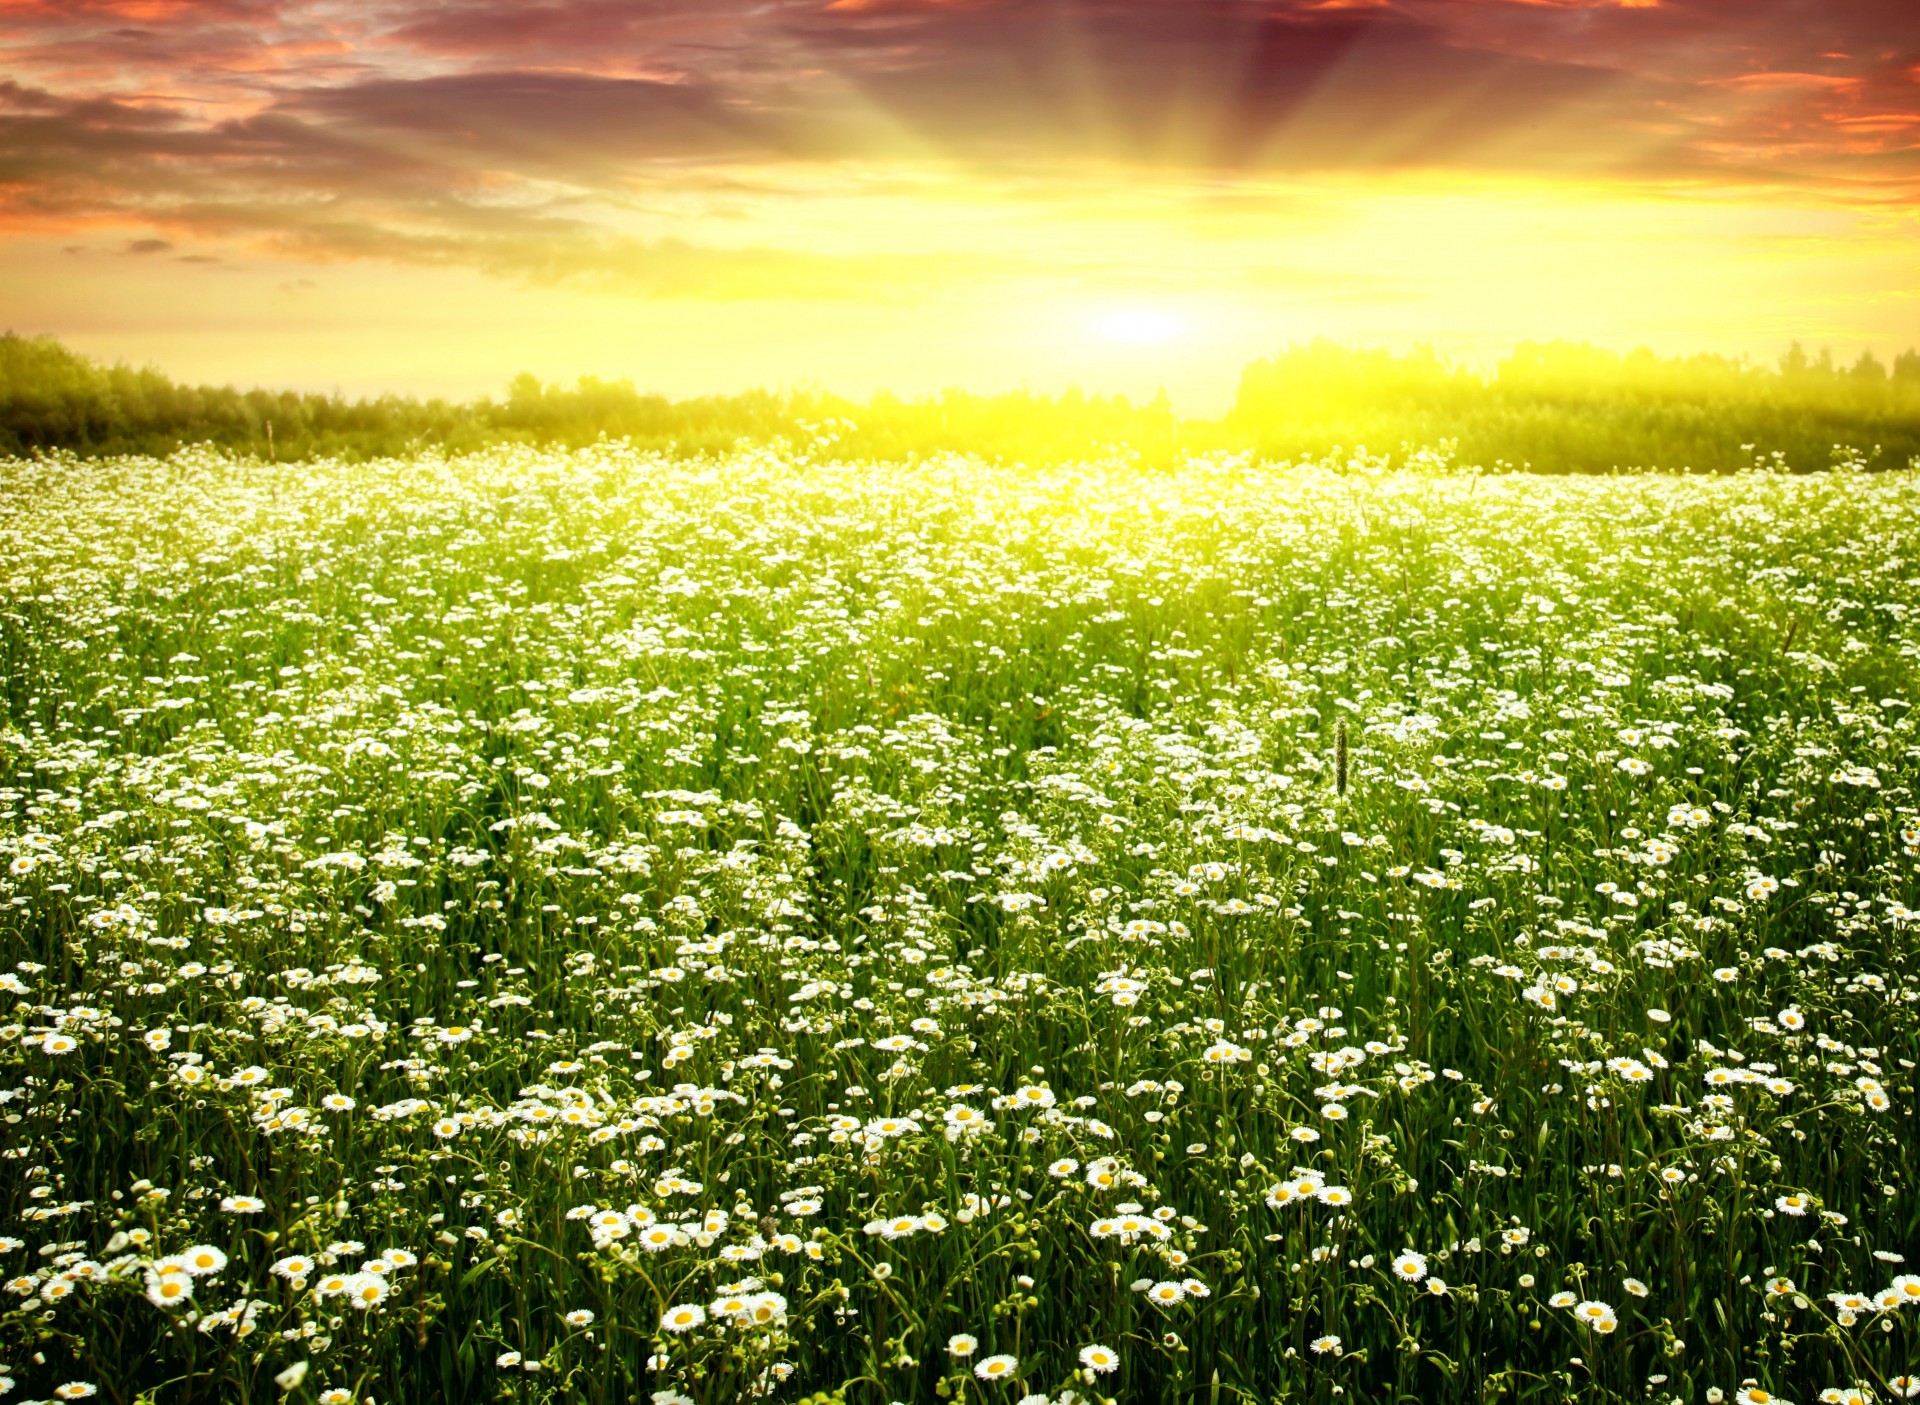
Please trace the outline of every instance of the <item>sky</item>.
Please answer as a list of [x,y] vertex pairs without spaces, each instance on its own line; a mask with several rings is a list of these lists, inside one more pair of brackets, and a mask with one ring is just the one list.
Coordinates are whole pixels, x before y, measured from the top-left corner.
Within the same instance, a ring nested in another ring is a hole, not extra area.
[[1920,340],[1920,12],[1910,0],[425,0],[0,0],[0,326],[197,381],[433,394],[497,393],[513,374],[614,376],[675,395],[801,385],[852,393],[1017,388],[1168,393],[1189,412],[1220,408],[1246,360],[1319,336],[1488,362],[1520,340],[1562,337],[1611,347],[1776,356],[1791,339],[1886,354]]

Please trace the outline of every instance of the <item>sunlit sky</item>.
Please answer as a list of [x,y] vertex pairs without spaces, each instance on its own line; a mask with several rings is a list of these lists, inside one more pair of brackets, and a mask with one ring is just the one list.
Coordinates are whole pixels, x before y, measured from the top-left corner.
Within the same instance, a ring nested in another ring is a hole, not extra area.
[[1082,387],[1147,395],[1163,385],[1189,411],[1218,409],[1246,360],[1316,336],[1487,360],[1529,337],[1773,357],[1792,339],[1884,355],[1920,339],[1920,15],[1912,0],[348,0],[0,0],[0,325],[193,379],[367,392],[496,393],[512,374],[621,376],[674,395],[801,384],[841,391]]

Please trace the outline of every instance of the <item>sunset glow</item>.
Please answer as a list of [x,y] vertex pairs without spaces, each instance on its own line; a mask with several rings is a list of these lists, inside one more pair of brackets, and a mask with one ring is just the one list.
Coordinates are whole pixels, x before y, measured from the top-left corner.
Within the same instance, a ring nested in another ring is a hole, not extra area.
[[510,373],[623,375],[673,394],[810,382],[850,392],[1081,384],[1219,406],[1245,360],[1314,335],[1485,358],[1528,336],[1773,356],[1792,338],[1888,351],[1912,337],[1920,294],[1920,48],[1908,6],[1889,0],[1762,8],[1703,0],[1627,3],[1425,0],[1028,4],[999,0],[794,0],[765,4],[345,0],[7,0],[0,4],[0,295],[13,330],[54,333],[91,354],[157,362],[185,378],[454,393],[496,390]]

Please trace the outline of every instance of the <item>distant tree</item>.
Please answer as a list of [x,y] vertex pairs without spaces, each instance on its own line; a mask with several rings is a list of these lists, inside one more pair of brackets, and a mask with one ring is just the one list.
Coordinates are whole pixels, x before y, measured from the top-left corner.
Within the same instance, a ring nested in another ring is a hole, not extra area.
[[83,453],[160,452],[195,441],[265,455],[283,460],[325,455],[365,458],[440,446],[457,451],[503,442],[581,446],[609,438],[680,455],[727,452],[745,441],[789,444],[799,451],[902,461],[953,451],[1037,464],[1121,452],[1148,466],[1172,462],[1181,451],[1218,449],[1288,458],[1360,450],[1404,461],[1450,443],[1454,462],[1572,472],[1644,467],[1714,471],[1740,468],[1754,451],[1801,468],[1825,467],[1837,445],[1901,465],[1920,456],[1920,351],[1903,351],[1888,369],[1869,352],[1841,373],[1826,349],[1815,359],[1795,342],[1772,372],[1743,360],[1707,355],[1664,358],[1642,346],[1625,355],[1569,342],[1523,343],[1488,376],[1447,363],[1428,346],[1403,354],[1318,341],[1290,347],[1244,368],[1232,409],[1218,421],[1179,420],[1164,390],[1138,405],[1127,395],[945,392],[915,401],[880,393],[862,404],[816,390],[779,393],[762,390],[678,400],[639,390],[629,380],[583,377],[570,387],[521,373],[500,398],[458,403],[391,396],[368,399],[176,384],[155,369],[101,365],[46,338],[0,337],[0,454],[62,449]]

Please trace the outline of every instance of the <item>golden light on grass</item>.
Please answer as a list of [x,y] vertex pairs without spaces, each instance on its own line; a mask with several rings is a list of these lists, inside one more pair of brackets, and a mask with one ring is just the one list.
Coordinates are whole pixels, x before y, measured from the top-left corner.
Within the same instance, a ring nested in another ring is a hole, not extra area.
[[[1474,1405],[1581,1352],[1632,1385],[1579,1398],[1634,1400],[1672,1322],[1727,1321],[1687,1344],[1686,1371],[1730,1384],[1796,1345],[1831,1352],[1789,1382],[1911,1369],[1898,1321],[1913,1238],[1882,1187],[1917,1155],[1908,1065],[1920,1058],[1920,817],[1913,812],[1916,473],[1531,476],[1208,458],[1147,470],[1121,453],[1064,467],[947,456],[918,468],[765,450],[686,458],[600,443],[291,465],[217,454],[0,461],[0,632],[18,659],[0,737],[0,951],[17,1160],[45,1171],[0,1243],[9,1292],[74,1349],[18,1369],[25,1396],[151,1395],[191,1371],[209,1398],[256,1399],[310,1350],[316,1400],[348,1403],[370,1379],[392,1400],[793,1401],[864,1375],[871,1399],[925,1399],[930,1363],[951,1379],[1111,1377],[1138,1401],[1199,1395],[1214,1378],[1245,1400],[1305,1399],[1339,1368],[1355,1399]],[[1787,1305],[1819,1295],[1852,1336],[1810,1341]],[[1833,1236],[1845,1220],[1851,1257],[1781,1255],[1782,1234]],[[1726,1262],[1776,1268],[1764,1290],[1729,1287]]]

